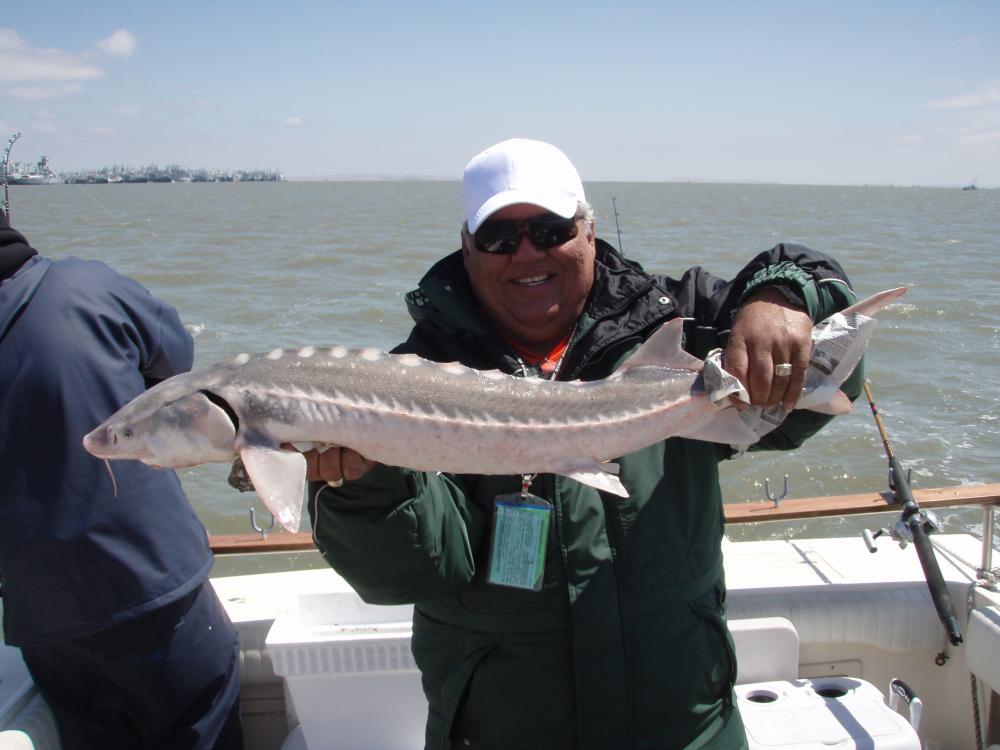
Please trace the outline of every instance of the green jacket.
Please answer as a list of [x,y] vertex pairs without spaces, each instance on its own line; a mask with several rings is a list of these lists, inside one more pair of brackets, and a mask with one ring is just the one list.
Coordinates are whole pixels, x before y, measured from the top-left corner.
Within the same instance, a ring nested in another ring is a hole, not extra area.
[[[427,473],[382,466],[336,490],[318,484],[311,507],[317,544],[328,562],[370,603],[415,603],[413,649],[429,704],[426,747],[439,748],[742,748],[747,740],[731,695],[736,663],[723,612],[725,594],[721,550],[724,521],[717,463],[733,453],[727,446],[674,437],[616,460],[632,496],[620,499],[556,474],[536,477],[531,491],[553,503],[542,591],[534,592],[488,584],[485,579],[494,497],[520,489],[520,477]],[[729,283],[694,267],[679,280],[648,274],[598,239],[596,284],[563,361],[559,379],[592,380],[609,376],[664,320],[687,316],[685,347],[698,357],[723,344],[741,299],[763,285],[777,285],[802,303],[816,322],[855,300],[838,263],[801,246],[781,245],[759,255]],[[481,317],[458,252],[435,264],[407,300],[416,325],[398,352],[412,352],[436,361],[457,361],[472,367],[527,374],[529,370]],[[830,418],[798,410],[753,449],[796,448]],[[860,393],[860,371],[843,386],[852,399]]]

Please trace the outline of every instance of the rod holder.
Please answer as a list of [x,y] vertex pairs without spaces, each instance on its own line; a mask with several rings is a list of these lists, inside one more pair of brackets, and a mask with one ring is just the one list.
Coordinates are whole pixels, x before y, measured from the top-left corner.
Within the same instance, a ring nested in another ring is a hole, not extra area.
[[889,690],[889,706],[891,710],[897,711],[900,701],[906,702],[909,710],[909,722],[916,733],[919,728],[922,712],[922,701],[907,684],[898,678],[893,678],[890,683]]
[[266,539],[269,532],[273,530],[275,526],[275,519],[273,515],[271,515],[270,525],[265,528],[259,527],[256,521],[255,511],[252,506],[250,509],[250,520],[252,528],[261,535],[261,539]]
[[779,507],[780,501],[788,497],[789,490],[789,486],[788,482],[789,478],[787,474],[784,475],[783,492],[779,497],[772,494],[769,481],[769,478],[765,478],[765,493],[768,499],[773,502],[775,508]]

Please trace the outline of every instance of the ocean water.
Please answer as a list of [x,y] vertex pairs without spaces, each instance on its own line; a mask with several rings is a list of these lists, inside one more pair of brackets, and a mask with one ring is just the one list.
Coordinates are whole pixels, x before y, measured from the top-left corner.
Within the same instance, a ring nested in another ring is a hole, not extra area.
[[[1000,481],[998,463],[1000,402],[1000,190],[720,184],[588,183],[585,188],[597,214],[599,236],[621,249],[649,270],[677,276],[694,264],[727,278],[758,252],[781,242],[801,243],[834,256],[842,263],[860,297],[901,284],[910,288],[905,297],[882,312],[865,361],[874,393],[898,459],[911,469],[914,488]],[[13,223],[44,254],[100,259],[139,281],[178,309],[196,341],[196,367],[242,352],[308,345],[394,346],[411,328],[402,297],[436,259],[458,247],[460,190],[458,182],[289,182],[273,183],[66,185],[11,188]],[[730,503],[763,500],[765,479],[778,489],[787,473],[790,498],[830,495],[885,489],[886,461],[872,416],[863,402],[852,414],[839,418],[799,450],[778,454],[749,454],[723,465],[723,494]],[[211,465],[179,472],[191,500],[211,533],[248,532],[250,507],[263,508],[252,494],[240,494],[226,485],[227,466]],[[736,540],[824,535],[851,535],[895,521],[895,514],[730,526],[729,535]],[[228,572],[317,565],[316,555],[290,555],[284,561],[220,563]],[[977,509],[940,512],[947,531],[978,529]]]

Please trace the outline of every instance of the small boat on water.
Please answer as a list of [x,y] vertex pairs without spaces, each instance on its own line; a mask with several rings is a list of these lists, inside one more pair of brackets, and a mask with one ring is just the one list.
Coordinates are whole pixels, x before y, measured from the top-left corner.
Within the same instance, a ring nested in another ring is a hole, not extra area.
[[976,184],[978,177],[978,175],[966,185],[962,187],[962,190],[967,191],[973,191],[978,189]]
[[[975,505],[982,508],[982,534],[936,534],[932,537],[947,595],[960,623],[963,643],[953,646],[939,618],[915,549],[882,540],[873,555],[873,537],[724,542],[729,621],[738,653],[737,699],[747,726],[750,750],[889,749],[975,750],[1000,740],[1000,595],[993,561],[993,510],[1000,502],[1000,483],[913,491],[922,509]],[[424,698],[409,648],[410,606],[381,607],[364,604],[332,569],[323,568],[212,578],[213,583],[241,636],[241,703],[247,750],[419,749],[423,746]],[[0,750],[58,750],[60,746],[50,713],[31,683],[17,649],[0,646]],[[727,525],[900,511],[889,492],[726,505]],[[311,534],[257,533],[212,537],[216,555],[272,554],[313,550]]]

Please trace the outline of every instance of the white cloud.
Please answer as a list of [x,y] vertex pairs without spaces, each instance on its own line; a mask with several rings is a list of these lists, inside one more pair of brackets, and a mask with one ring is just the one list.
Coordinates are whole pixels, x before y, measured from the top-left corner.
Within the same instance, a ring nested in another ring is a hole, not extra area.
[[285,119],[283,122],[284,125],[293,126],[299,126],[305,123],[302,117],[293,116]]
[[959,109],[949,110],[944,113],[938,128],[939,134],[953,142],[968,145],[996,143],[1000,130],[1000,107],[990,105],[973,109]]
[[930,101],[925,105],[931,109],[965,109],[982,107],[992,104],[1000,103],[1000,78],[986,83],[981,89],[952,97]]
[[34,48],[12,29],[0,27],[0,81],[75,81],[96,79],[106,75],[103,70],[89,63],[81,57],[73,55],[62,50]]
[[33,100],[41,100],[54,99],[79,94],[82,90],[82,85],[75,83],[63,83],[59,84],[13,87],[6,90],[7,95],[14,99]]
[[130,32],[124,29],[119,29],[97,43],[97,47],[108,56],[125,58],[130,57],[134,54],[137,44],[136,37]]
[[983,143],[1000,142],[1000,131],[994,131],[992,132],[983,132],[964,135],[959,137],[958,140],[970,143]]
[[125,117],[132,117],[137,115],[141,112],[141,108],[138,105],[124,104],[115,108],[114,113],[117,115]]
[[117,135],[117,132],[114,128],[101,126],[97,126],[90,130],[91,134],[98,136],[107,137],[113,137]]

